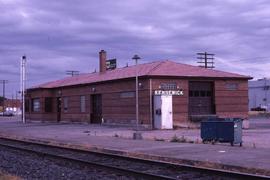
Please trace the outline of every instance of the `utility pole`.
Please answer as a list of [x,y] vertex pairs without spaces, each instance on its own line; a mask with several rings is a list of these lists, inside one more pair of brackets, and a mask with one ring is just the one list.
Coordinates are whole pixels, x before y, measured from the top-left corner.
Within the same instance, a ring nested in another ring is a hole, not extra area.
[[16,102],[18,98],[18,94],[20,94],[20,91],[15,91]]
[[76,76],[74,75],[79,75],[79,71],[69,70],[67,70],[66,73],[67,75]]
[[21,61],[21,92],[22,108],[22,122],[25,123],[25,71],[26,61],[26,57],[27,56],[23,55]]
[[8,80],[0,80],[0,83],[2,83],[3,91],[3,96],[2,94],[3,98],[3,112],[5,112],[5,84],[8,83]]
[[139,128],[139,104],[138,100],[139,102],[138,95],[138,65],[137,67],[138,63],[138,60],[141,59],[138,55],[133,55],[135,56],[131,59],[135,60],[136,77],[136,131],[133,135],[133,139],[142,139],[141,133],[138,132]]
[[214,55],[216,54],[212,54],[206,52],[202,53],[197,53],[198,57],[196,58],[200,60],[196,63],[203,64],[205,65],[201,65],[198,67],[203,67],[207,69],[207,68],[212,69],[214,68],[214,63],[213,59],[214,61]]

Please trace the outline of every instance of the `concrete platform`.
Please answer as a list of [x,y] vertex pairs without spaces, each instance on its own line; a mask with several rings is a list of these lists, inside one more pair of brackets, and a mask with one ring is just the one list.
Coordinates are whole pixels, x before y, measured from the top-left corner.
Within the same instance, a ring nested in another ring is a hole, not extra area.
[[[206,167],[226,169],[249,173],[256,173],[270,176],[270,147],[269,143],[270,131],[270,119],[260,120],[255,120],[251,125],[252,129],[244,131],[244,147],[237,146],[231,147],[228,143],[224,144],[219,144],[213,145],[200,143],[199,130],[194,129],[190,130],[185,129],[165,131],[143,131],[142,133],[144,140],[131,140],[133,129],[124,128],[106,127],[98,125],[80,124],[65,124],[43,123],[33,123],[23,124],[15,118],[6,118],[0,117],[0,136],[35,141],[68,147],[91,150],[107,152],[119,154],[124,154],[128,156],[167,161],[177,163],[182,163]],[[187,138],[189,143],[177,143],[167,142],[175,135]],[[245,138],[250,144],[246,145]],[[259,143],[254,145],[252,141]],[[194,141],[188,140],[193,138]],[[264,137],[265,142],[262,142]]]

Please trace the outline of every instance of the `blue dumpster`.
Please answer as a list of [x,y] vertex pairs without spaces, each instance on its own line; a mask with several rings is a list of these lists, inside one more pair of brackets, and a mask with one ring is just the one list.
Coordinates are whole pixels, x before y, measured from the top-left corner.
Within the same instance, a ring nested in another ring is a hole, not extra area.
[[238,118],[218,118],[216,119],[212,119],[204,121],[201,122],[201,137],[203,141],[203,142],[210,141],[213,143],[218,142],[227,142],[231,143],[232,147],[235,144],[240,144],[241,147],[242,145],[242,120]]

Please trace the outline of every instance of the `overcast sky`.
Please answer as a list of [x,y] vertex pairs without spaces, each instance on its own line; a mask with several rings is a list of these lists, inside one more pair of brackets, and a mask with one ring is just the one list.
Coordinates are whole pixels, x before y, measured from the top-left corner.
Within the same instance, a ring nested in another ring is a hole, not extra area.
[[[25,54],[27,58],[27,87],[52,80],[66,77],[65,70],[77,70],[82,73],[91,72],[98,68],[98,52],[102,49],[106,50],[108,58],[117,58],[119,68],[127,63],[134,64],[131,59],[134,54],[138,54],[142,59],[140,63],[150,62],[156,60],[168,59],[190,64],[196,65],[196,52],[207,52],[215,54],[215,69],[238,73],[252,76],[256,78],[269,77],[270,63],[270,4],[268,0],[157,0],[34,0],[0,0],[0,80],[8,80],[5,93],[10,97],[14,96],[19,89],[20,69],[20,57]],[[2,85],[0,85],[0,95],[2,95]]]

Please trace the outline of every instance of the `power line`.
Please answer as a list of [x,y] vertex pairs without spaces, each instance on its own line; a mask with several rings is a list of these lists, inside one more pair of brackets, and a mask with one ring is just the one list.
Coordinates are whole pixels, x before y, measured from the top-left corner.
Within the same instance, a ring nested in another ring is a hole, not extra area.
[[200,57],[197,57],[197,59],[201,60],[196,63],[203,64],[205,65],[200,65],[200,67],[203,67],[207,69],[207,68],[212,69],[214,68],[214,60],[213,62],[214,58],[214,54],[210,54],[210,53],[205,52],[203,53],[198,53],[196,54]]
[[247,60],[254,60],[258,59],[256,60],[261,59],[266,59],[270,58],[270,57],[254,57],[252,58],[248,58],[240,59],[236,60],[236,59],[234,60],[230,60],[230,62],[239,62]]

